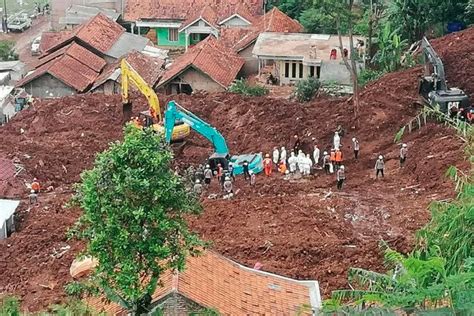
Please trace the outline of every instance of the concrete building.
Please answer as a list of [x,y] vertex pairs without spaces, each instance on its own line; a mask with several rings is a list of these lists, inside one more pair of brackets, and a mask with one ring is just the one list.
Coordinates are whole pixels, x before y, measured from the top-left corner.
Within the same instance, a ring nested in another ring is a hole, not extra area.
[[5,239],[13,232],[15,231],[14,217],[14,213],[20,202],[16,200],[10,200],[0,199],[0,240]]
[[186,53],[176,59],[166,71],[156,88],[163,93],[168,94],[184,93],[190,94],[194,91],[199,91],[218,92],[225,91],[228,87],[238,75],[245,61],[233,51],[225,47],[216,39],[212,35],[195,46],[190,48]]
[[106,15],[110,19],[115,22],[117,21],[120,15],[115,9],[110,9],[97,7],[93,7],[75,4],[66,9],[64,17],[59,17],[59,22],[60,28],[72,30],[72,28],[78,25],[82,24],[86,22],[95,16],[99,13]]
[[[273,65],[272,75],[278,79],[280,85],[296,83],[301,80],[310,77],[314,77],[323,82],[334,82],[343,85],[351,85],[350,75],[343,62],[339,47],[339,39],[337,35],[290,33],[264,33],[260,34],[253,50],[253,54],[258,60],[260,68],[267,64]],[[362,58],[359,63],[359,56],[349,54],[349,37],[342,37],[343,48],[347,50],[348,58],[357,58],[359,67],[363,67]],[[353,37],[355,48],[358,40],[363,38]]]
[[8,80],[4,82],[2,78],[2,84],[13,84],[22,79],[26,74],[26,65],[22,62],[18,60],[19,61],[8,61],[0,62],[0,74],[2,77],[6,75]]
[[[207,249],[201,255],[194,257],[189,256],[186,261],[186,268],[181,272],[164,271],[160,279],[160,283],[152,297],[152,302],[156,308],[160,308],[164,315],[181,315],[200,314],[206,309],[213,309],[220,315],[316,315],[321,307],[321,300],[319,282],[312,280],[305,280],[301,281],[244,266]],[[100,298],[89,298],[86,303],[98,312],[103,312],[109,315],[120,315],[124,312],[123,308],[114,303],[107,304]]]

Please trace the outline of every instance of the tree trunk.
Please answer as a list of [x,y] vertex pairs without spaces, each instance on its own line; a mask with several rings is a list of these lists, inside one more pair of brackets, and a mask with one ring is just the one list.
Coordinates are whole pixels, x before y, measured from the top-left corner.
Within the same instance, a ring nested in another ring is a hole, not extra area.
[[367,50],[365,56],[364,55],[365,59],[364,61],[366,66],[367,67],[369,63],[372,58],[371,52],[372,50],[372,38],[373,34],[374,18],[374,14],[373,1],[371,0],[370,4],[370,8],[369,11],[370,11],[368,28],[368,32],[367,47],[366,45]]

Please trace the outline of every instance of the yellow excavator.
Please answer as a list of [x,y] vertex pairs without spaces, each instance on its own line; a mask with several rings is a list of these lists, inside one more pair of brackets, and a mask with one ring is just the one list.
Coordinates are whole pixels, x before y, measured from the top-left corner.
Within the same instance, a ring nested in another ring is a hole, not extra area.
[[[129,111],[131,112],[132,103],[129,99],[129,84],[133,83],[138,90],[146,97],[149,105],[149,110],[141,112],[139,118],[140,122],[143,122],[143,127],[148,127],[152,126],[155,131],[159,133],[164,133],[165,130],[162,124],[163,121],[158,97],[155,92],[129,63],[124,59],[121,60],[121,90],[124,113]],[[190,126],[181,121],[178,121],[173,129],[171,140],[176,141],[186,138],[190,133]]]

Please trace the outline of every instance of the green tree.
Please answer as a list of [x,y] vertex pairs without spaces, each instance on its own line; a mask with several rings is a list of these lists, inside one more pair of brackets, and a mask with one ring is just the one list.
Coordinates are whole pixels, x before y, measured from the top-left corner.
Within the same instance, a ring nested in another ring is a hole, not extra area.
[[465,20],[467,24],[473,24],[474,22],[474,0],[469,0],[465,8]]
[[0,40],[0,59],[3,61],[17,60],[18,59],[18,55],[14,52],[14,49],[15,43],[11,41],[6,40],[2,40],[1,42]]
[[315,78],[311,77],[309,78],[304,80],[300,80],[297,84],[295,90],[295,95],[298,101],[301,102],[311,101],[319,89],[320,87],[320,82]]
[[307,8],[311,1],[309,0],[280,0],[277,5],[280,10],[289,16],[294,19],[299,19],[300,16],[303,11]]
[[393,30],[390,22],[387,22],[379,34],[378,41],[379,50],[374,57],[377,64],[382,71],[387,72],[392,72],[397,70],[402,67],[402,57],[408,45],[407,40],[403,40],[399,34],[397,29]]
[[[339,38],[339,49],[345,65],[350,74],[353,88],[353,101],[355,118],[358,122],[359,110],[359,96],[358,73],[358,67],[356,62],[353,35],[353,30],[355,22],[359,17],[354,12],[355,8],[354,4],[354,0],[314,0],[314,7],[321,10],[326,15],[331,17],[334,24],[335,24],[337,33]],[[344,46],[343,48],[342,36],[344,33],[344,28],[347,26],[349,41],[349,50],[351,52],[351,59],[347,58],[343,52]]]
[[[312,33],[333,34],[338,32],[335,26],[333,18],[320,10],[316,8],[311,7],[311,8],[304,10],[299,17],[300,22],[308,33]],[[347,30],[343,30],[343,34],[347,32]]]
[[132,313],[138,315],[149,311],[151,296],[158,285],[158,281],[162,272],[168,269],[183,269],[187,254],[195,254],[201,243],[197,237],[188,230],[184,215],[199,212],[201,207],[191,193],[187,192],[179,177],[175,176],[170,167],[172,154],[163,137],[157,135],[150,129],[141,130],[129,125],[125,128],[124,141],[111,144],[110,148],[97,156],[93,169],[82,173],[75,200],[83,210],[83,214],[71,234],[88,242],[84,254],[96,258],[99,263],[93,275],[93,279],[110,300],[117,302]]

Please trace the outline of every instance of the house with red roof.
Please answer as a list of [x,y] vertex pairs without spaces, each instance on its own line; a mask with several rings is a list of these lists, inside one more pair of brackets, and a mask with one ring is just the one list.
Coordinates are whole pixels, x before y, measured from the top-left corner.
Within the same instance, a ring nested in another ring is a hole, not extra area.
[[45,98],[58,97],[86,92],[92,88],[97,79],[99,79],[107,65],[115,62],[133,50],[142,51],[150,43],[147,38],[125,32],[123,27],[100,12],[88,21],[71,30],[55,33],[44,33],[40,43],[41,55],[37,63],[33,65],[33,70],[17,83],[17,87],[22,87],[32,96]]
[[[220,315],[316,315],[321,307],[321,296],[318,282],[313,280],[297,280],[261,270],[265,268],[255,269],[244,266],[220,255],[210,250],[206,250],[200,256],[187,258],[185,268],[182,272],[165,271],[160,278],[159,285],[152,297],[152,302],[156,310],[159,308],[163,315],[204,315],[203,311],[213,310]],[[107,303],[101,298],[89,298],[85,303],[97,312],[102,312],[107,315],[127,315],[126,311],[116,303]]]
[[158,91],[166,94],[185,93],[189,94],[195,91],[202,90],[210,92],[218,92],[226,90],[229,85],[235,80],[245,62],[243,58],[239,57],[233,50],[225,46],[217,39],[211,36],[191,48],[185,53],[177,58],[165,72],[162,77],[157,86]]

